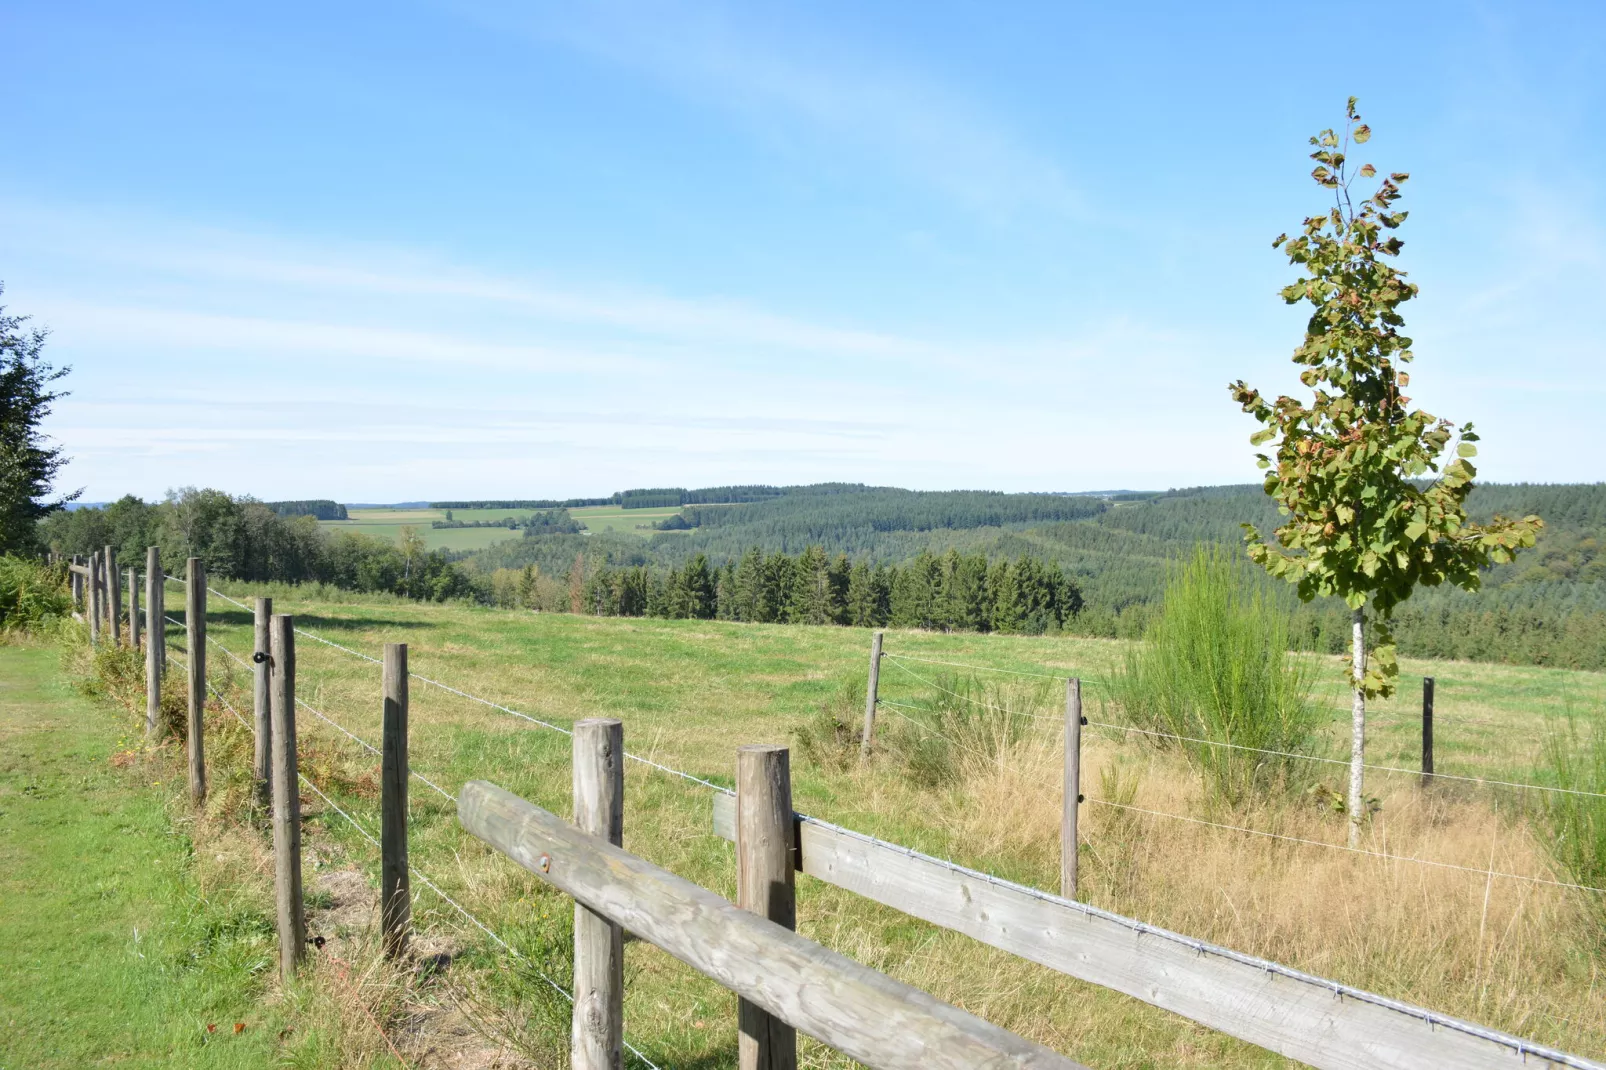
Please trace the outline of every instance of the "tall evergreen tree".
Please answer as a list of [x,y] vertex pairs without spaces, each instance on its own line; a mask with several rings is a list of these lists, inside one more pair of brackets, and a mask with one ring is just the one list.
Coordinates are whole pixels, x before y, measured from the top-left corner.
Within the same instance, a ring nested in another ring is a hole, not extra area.
[[51,446],[38,427],[51,410],[52,403],[67,394],[50,387],[70,372],[70,367],[53,367],[41,357],[48,332],[26,326],[30,317],[6,315],[5,306],[0,305],[0,553],[12,552],[31,553],[39,551],[38,520],[78,497],[78,491],[54,501],[49,500],[57,473],[68,461],[59,447]]

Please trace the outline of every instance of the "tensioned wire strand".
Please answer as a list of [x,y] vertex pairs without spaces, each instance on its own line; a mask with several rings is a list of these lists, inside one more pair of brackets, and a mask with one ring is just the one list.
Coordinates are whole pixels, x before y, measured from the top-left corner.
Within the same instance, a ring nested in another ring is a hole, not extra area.
[[[1312,762],[1351,766],[1349,760],[1254,747],[1169,733],[1132,726],[1126,726],[1089,720],[1089,726],[1174,740]],[[1606,799],[1606,793],[1555,786],[1436,772],[1425,772],[1406,768],[1365,763],[1362,768],[1373,771],[1410,776],[1423,776],[1470,783]],[[966,702],[1012,716],[1022,716],[1038,720],[1059,721],[1060,718],[1007,709],[956,692],[897,664],[899,669],[927,686]],[[949,662],[931,662],[959,667],[986,668]]]
[[[409,676],[434,687],[567,736],[572,736],[572,730],[462,690],[420,674],[410,671]],[[721,793],[730,794],[729,789],[706,779],[627,751],[623,755],[628,759]],[[294,631],[298,634],[373,664],[383,664],[378,659],[295,626]],[[208,586],[208,591],[243,609],[252,608]]]
[[[380,749],[354,733],[312,705],[298,697],[294,700],[298,706],[308,711],[368,751],[376,755],[383,755]],[[455,802],[456,796],[442,788],[427,776],[411,768],[409,762],[409,775],[417,779],[431,788],[448,801]],[[207,640],[241,666],[251,672],[253,667],[212,636],[208,635]]]
[[1576,890],[1606,894],[1606,889],[1556,880],[1462,865],[1372,850],[1255,829],[1139,807],[1103,799],[1092,798],[1085,800],[1094,804],[1231,831],[1308,846],[1318,846],[1393,861],[1411,862],[1422,865],[1461,871],[1482,876],[1518,880]]
[[[573,995],[551,978],[531,959],[508,942],[444,891],[422,871],[409,862],[409,871],[467,920],[476,926],[506,951],[523,961],[538,976],[569,1002],[573,1002]],[[377,838],[365,827],[298,769],[298,779],[352,826],[365,839],[377,850],[381,847]],[[251,727],[244,718],[207,679],[207,685],[217,699],[248,731]],[[624,1039],[624,1047],[652,1070],[663,1070],[630,1042]]]
[[[1606,894],[1606,889],[1544,878],[1466,866],[1410,856],[1350,847],[1323,841],[1291,836],[1138,807],[1090,797],[1087,802],[1211,827],[1310,846],[1325,847],[1395,861],[1408,862],[1492,877],[1497,877],[1584,891]],[[895,707],[891,712],[926,732],[952,745],[998,765],[1001,769],[1007,767],[1000,759],[968,746],[900,712]],[[918,710],[922,708],[887,702],[888,706]]]

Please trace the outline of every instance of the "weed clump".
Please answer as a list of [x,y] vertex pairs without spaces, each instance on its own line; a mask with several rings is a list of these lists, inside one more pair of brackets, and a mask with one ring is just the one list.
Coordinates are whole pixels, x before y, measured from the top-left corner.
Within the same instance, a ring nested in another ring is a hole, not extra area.
[[794,728],[792,733],[800,754],[805,760],[822,769],[839,772],[846,769],[857,758],[863,738],[862,721],[865,699],[865,680],[855,677],[844,680],[833,695],[823,703],[809,720]]
[[993,766],[1002,761],[1008,749],[1027,738],[1036,719],[1056,716],[1052,685],[983,682],[975,677],[949,674],[932,679],[930,692],[913,708],[895,710],[897,717],[887,720],[886,747],[903,765],[907,776],[922,787],[937,787],[957,782],[977,762]]

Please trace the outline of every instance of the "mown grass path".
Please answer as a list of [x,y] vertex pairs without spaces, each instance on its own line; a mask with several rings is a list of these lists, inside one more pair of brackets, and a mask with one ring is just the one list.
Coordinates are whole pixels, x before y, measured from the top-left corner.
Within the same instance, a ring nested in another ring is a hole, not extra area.
[[240,1068],[275,1065],[280,1023],[258,1002],[271,964],[271,921],[251,906],[202,895],[191,871],[191,842],[166,809],[169,792],[149,779],[151,766],[118,769],[120,718],[71,691],[61,674],[55,648],[0,646],[0,1070],[86,1066]]

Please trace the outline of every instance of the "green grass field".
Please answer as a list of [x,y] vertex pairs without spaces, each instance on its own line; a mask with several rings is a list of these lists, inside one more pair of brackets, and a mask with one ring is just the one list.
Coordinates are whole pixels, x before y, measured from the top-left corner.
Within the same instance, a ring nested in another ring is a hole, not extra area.
[[0,1068],[76,1068],[90,1066],[249,1068],[279,1066],[281,1011],[262,1002],[275,953],[272,919],[258,888],[208,878],[208,865],[197,863],[187,822],[169,814],[172,784],[162,784],[160,767],[135,763],[119,722],[107,709],[72,692],[61,679],[59,651],[52,648],[0,645],[0,939],[5,965],[0,971]]
[[[398,542],[402,528],[410,526],[416,528],[429,549],[460,551],[481,550],[493,544],[522,537],[522,532],[499,527],[435,529],[430,526],[432,521],[445,519],[445,510],[353,509],[345,521],[320,521],[320,527],[330,531],[348,531]],[[626,510],[616,506],[573,509],[570,513],[590,531],[648,536],[654,524],[678,513],[678,509],[656,510],[652,509]],[[454,519],[466,521],[500,520],[506,517],[527,518],[532,510],[459,509],[451,511]]]
[[569,510],[571,515],[585,525],[588,530],[600,532],[605,531],[624,534],[646,535],[651,533],[654,525],[681,512],[680,508],[652,509],[626,509],[616,506],[602,506]]
[[[1135,820],[1088,803],[1085,820],[1083,899],[1156,924],[1597,1057],[1606,1051],[1606,1005],[1589,993],[1603,961],[1580,893],[1268,841],[1157,818]],[[864,676],[870,634],[856,629],[577,617],[353,596],[309,604],[288,587],[272,592],[298,625],[374,657],[387,641],[408,642],[413,671],[561,726],[586,716],[621,717],[631,752],[728,786],[740,743],[786,743],[824,708],[857,720],[844,686]],[[1288,1065],[1281,1059],[1119,995],[1054,974],[814,881],[799,882],[801,932],[1096,1067]],[[799,810],[1043,888],[1057,886],[1058,685],[1019,678],[1039,695],[1046,722],[996,766],[973,768],[961,782],[922,788],[886,756],[866,767],[794,761],[794,792]],[[1417,687],[1424,672],[1437,677],[1440,771],[1530,780],[1549,716],[1606,709],[1606,675],[1529,668],[1406,661],[1403,695],[1377,705],[1371,762],[1415,768]],[[568,740],[562,734],[413,681],[412,767],[451,790],[471,778],[488,779],[561,814],[569,814]],[[1412,774],[1372,778],[1384,806],[1371,831],[1373,849],[1543,877],[1554,874],[1514,795],[1454,783],[1425,796]],[[453,805],[414,783],[412,860],[513,943],[562,979],[567,903],[459,830]],[[734,1066],[734,998],[648,945],[627,947],[627,1026],[631,1040],[662,1065]],[[711,833],[709,789],[640,764],[627,763],[625,847],[727,896],[735,892],[732,851]],[[1134,784],[1139,805],[1342,843],[1343,817],[1291,802],[1228,815],[1210,810],[1174,757],[1108,733],[1089,732],[1085,779],[1090,801]],[[889,653],[1087,678],[1090,716],[1101,719],[1100,682],[1123,648],[1101,640],[890,632]],[[379,741],[378,666],[304,638],[297,648],[299,696],[370,742]],[[312,716],[301,719],[307,769],[362,820],[376,820],[372,757]],[[882,668],[882,697],[917,704],[931,701],[935,665],[889,661]],[[474,946],[487,971],[498,957],[428,892],[420,892],[417,920]],[[213,597],[210,633],[239,655],[249,656],[250,615]],[[337,817],[314,804],[310,819],[376,876],[372,850]],[[1347,717],[1339,662],[1324,659],[1332,753],[1341,750]],[[213,676],[232,702],[249,705],[249,678],[239,666],[214,655]],[[885,710],[881,732],[895,742],[910,730]],[[845,1065],[830,1053],[809,1044],[809,1065]]]

